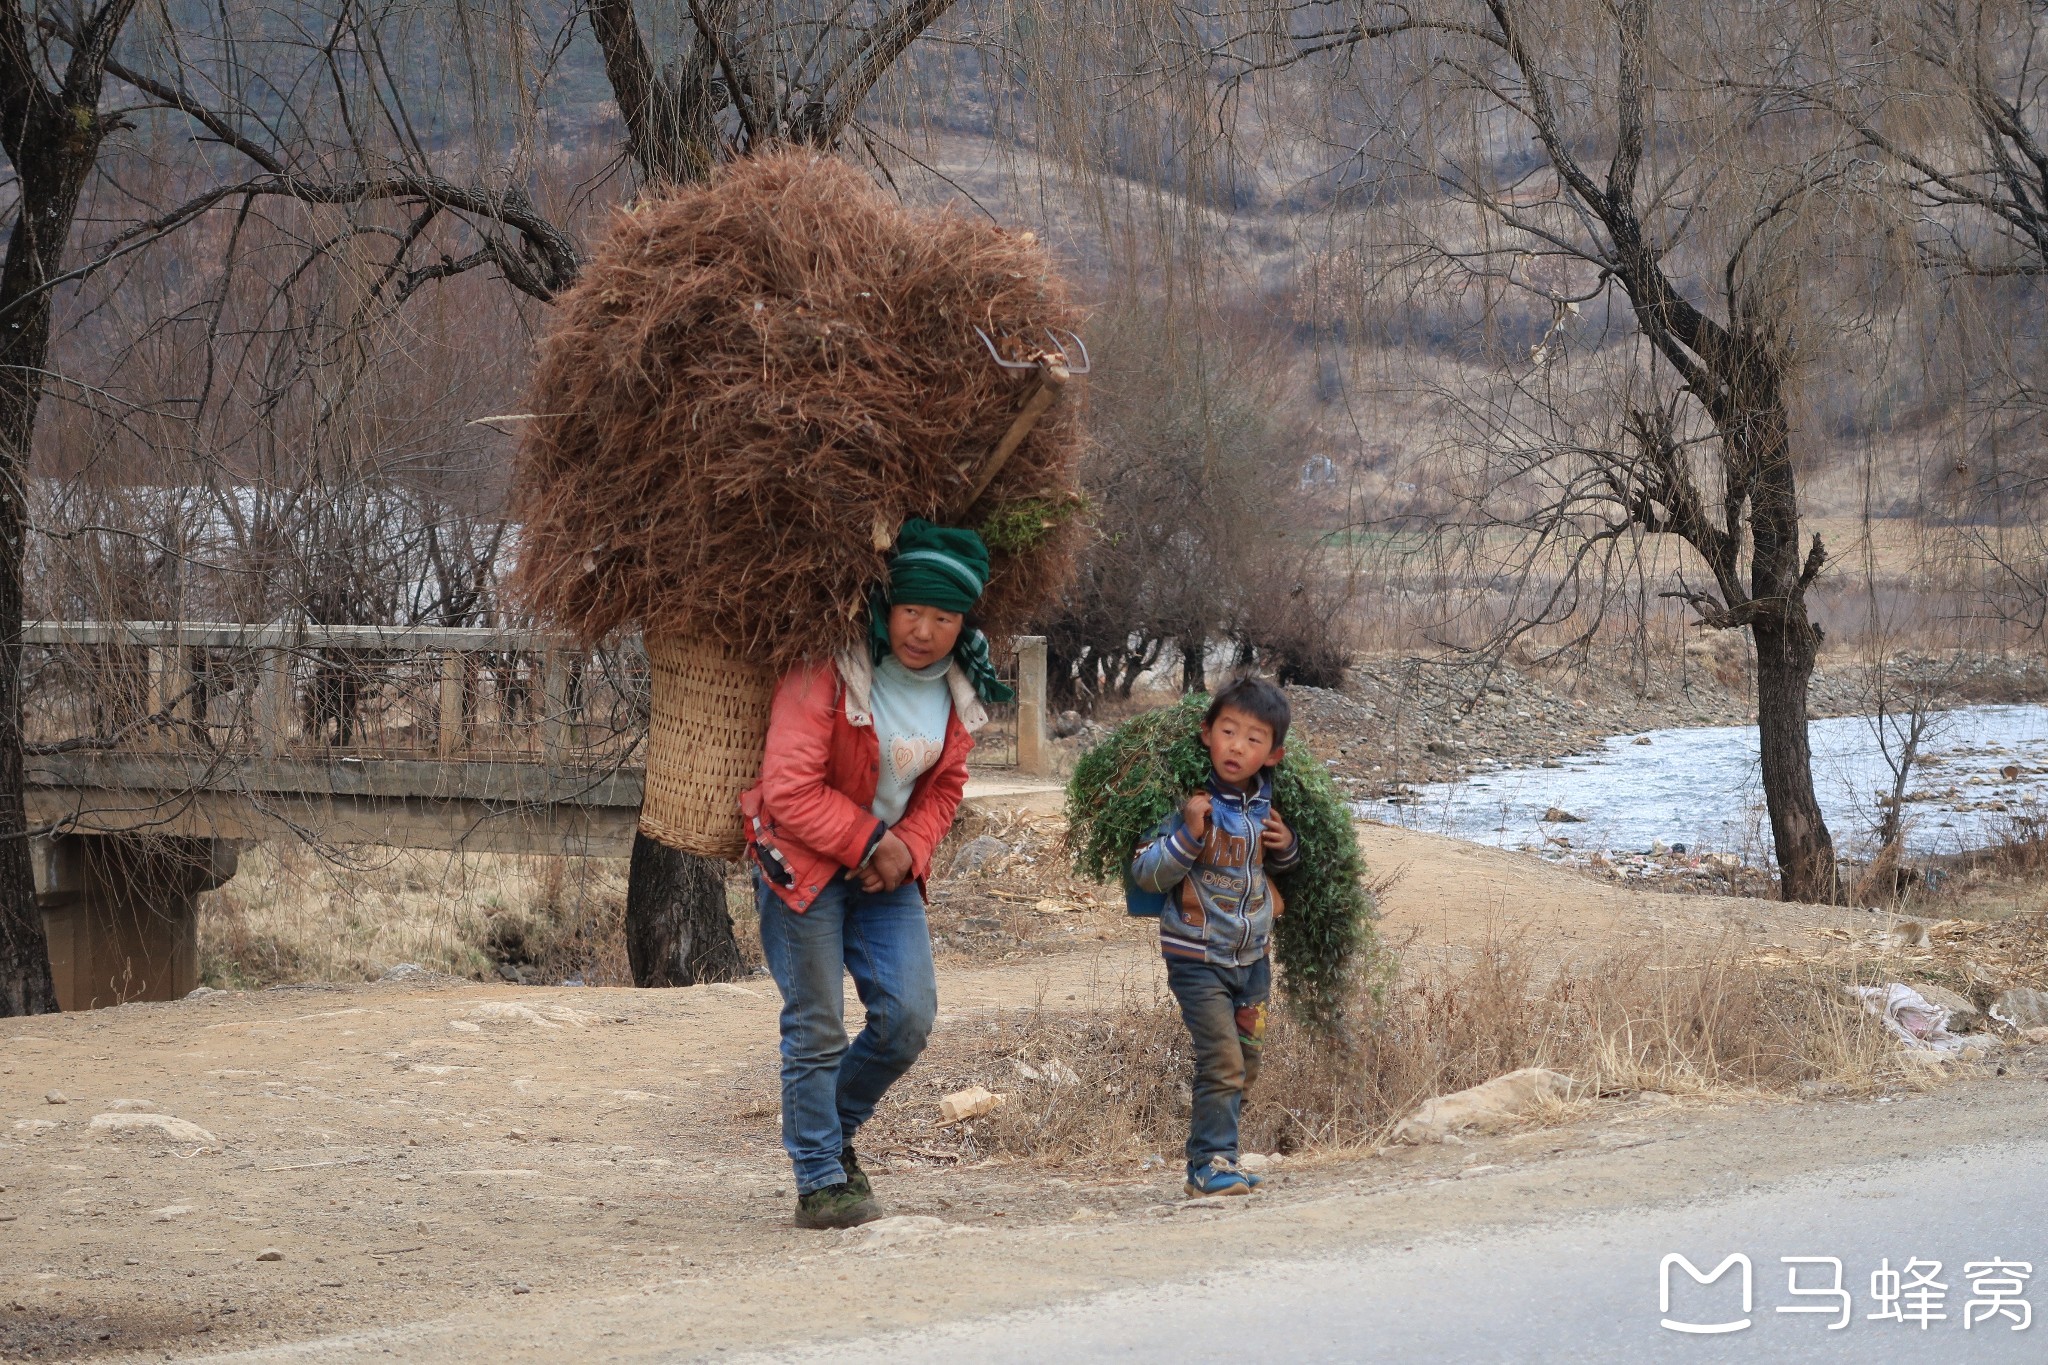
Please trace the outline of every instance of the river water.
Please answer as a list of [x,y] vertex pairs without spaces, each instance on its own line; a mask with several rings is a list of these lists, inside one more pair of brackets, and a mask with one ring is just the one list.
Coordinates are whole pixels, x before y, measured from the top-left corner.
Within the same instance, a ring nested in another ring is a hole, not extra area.
[[[1658,846],[1738,855],[1756,866],[1768,865],[1771,840],[1763,810],[1756,727],[1709,727],[1659,730],[1607,738],[1599,750],[1570,757],[1554,768],[1494,768],[1455,782],[1417,787],[1397,804],[1362,803],[1361,814],[1472,841],[1565,857],[1646,852]],[[2048,814],[2048,705],[1986,705],[1958,709],[1938,715],[1910,780],[1905,846],[1913,854],[1949,853],[1990,844],[2011,831],[2015,820]],[[1893,786],[1872,722],[1862,717],[1811,722],[1816,791],[1840,853],[1867,857],[1878,812],[1875,797]],[[1553,809],[1579,817],[1583,824],[1544,820]]]

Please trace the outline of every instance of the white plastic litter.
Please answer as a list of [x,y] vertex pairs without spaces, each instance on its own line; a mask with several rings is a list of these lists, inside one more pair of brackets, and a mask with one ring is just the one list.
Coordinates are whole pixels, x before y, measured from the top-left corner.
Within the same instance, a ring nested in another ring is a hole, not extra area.
[[1885,1025],[1910,1049],[1945,1053],[1981,1050],[1988,1041],[1980,1037],[1961,1037],[1948,1032],[1949,1010],[1929,1002],[1921,994],[1905,984],[1894,982],[1882,987],[1860,986],[1850,988],[1869,1013],[1882,1016]]

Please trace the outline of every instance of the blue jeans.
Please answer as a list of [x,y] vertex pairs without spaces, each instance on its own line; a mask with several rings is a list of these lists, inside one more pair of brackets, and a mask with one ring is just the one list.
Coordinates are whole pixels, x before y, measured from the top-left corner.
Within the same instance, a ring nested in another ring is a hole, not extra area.
[[[830,882],[802,915],[792,911],[756,872],[756,894],[764,956],[785,1002],[780,1016],[783,1145],[793,1161],[799,1195],[845,1180],[840,1157],[883,1094],[922,1053],[936,1014],[937,996],[931,944],[922,896],[914,881],[889,892],[868,894],[843,874]],[[844,1025],[842,969],[851,974],[868,1018],[849,1048]]]
[[1239,1154],[1239,1126],[1243,1097],[1257,1077],[1262,1051],[1271,978],[1270,961],[1265,958],[1242,968],[1171,958],[1166,959],[1169,988],[1178,1002],[1191,1035],[1196,1066],[1186,1156],[1191,1173],[1219,1156],[1235,1161]]

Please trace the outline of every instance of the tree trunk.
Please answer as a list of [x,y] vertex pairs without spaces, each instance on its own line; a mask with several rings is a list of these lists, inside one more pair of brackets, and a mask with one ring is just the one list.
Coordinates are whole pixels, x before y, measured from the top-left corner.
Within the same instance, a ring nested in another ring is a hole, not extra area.
[[1184,693],[1190,694],[1207,691],[1205,661],[1207,639],[1198,639],[1190,645],[1184,638],[1180,646],[1182,658],[1182,687]]
[[22,691],[27,513],[25,498],[37,411],[48,358],[53,293],[47,282],[58,275],[83,186],[93,168],[106,127],[97,109],[102,80],[100,68],[134,0],[117,0],[93,17],[85,50],[74,51],[61,96],[45,87],[33,62],[19,9],[0,22],[0,139],[15,170],[19,197],[0,272],[0,448],[0,1016],[57,1011],[41,914],[35,898],[27,835]]
[[10,344],[0,343],[0,435],[0,1017],[56,1012],[58,1004],[48,959],[46,936],[34,889],[26,810],[22,696],[24,593],[27,516],[22,493],[27,484],[27,452],[33,425],[48,328],[47,308],[22,303],[18,294],[0,294],[29,316],[21,330],[35,333],[24,340],[17,331]]
[[1781,898],[1792,901],[1831,903],[1836,896],[1833,844],[1814,793],[1808,732],[1808,688],[1815,661],[1815,641],[1802,613],[1793,627],[1758,623],[1753,627],[1758,669],[1757,687],[1762,779],[1780,875]]
[[[10,442],[0,439],[0,499],[0,1017],[56,1012],[58,1004],[48,959],[46,937],[34,889],[26,812],[21,683],[23,667],[23,572],[26,525],[21,496],[24,461],[15,457]],[[7,385],[0,384],[0,408],[12,396]],[[9,430],[0,414],[0,431]]]
[[1804,593],[1825,559],[1818,535],[1804,565],[1800,553],[1801,528],[1781,365],[1769,343],[1746,332],[1747,344],[1728,373],[1729,392],[1739,397],[1731,413],[1715,414],[1738,470],[1754,471],[1749,485],[1751,553],[1750,598],[1764,609],[1750,624],[1756,651],[1761,773],[1779,870],[1782,899],[1832,904],[1837,892],[1833,843],[1814,793],[1808,729],[1808,693],[1822,632],[1809,618]]
[[629,870],[625,925],[628,958],[636,987],[678,987],[739,978],[745,970],[726,903],[725,862],[681,852],[636,832]]

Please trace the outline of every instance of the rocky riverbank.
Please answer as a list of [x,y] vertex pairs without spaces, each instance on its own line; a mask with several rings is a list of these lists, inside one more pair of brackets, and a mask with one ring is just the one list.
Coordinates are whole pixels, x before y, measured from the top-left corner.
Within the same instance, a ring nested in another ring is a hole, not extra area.
[[[1368,658],[1353,668],[1346,689],[1290,688],[1300,731],[1348,794],[1366,798],[1396,793],[1409,784],[1450,781],[1490,766],[1542,764],[1595,747],[1604,736],[1673,727],[1744,725],[1755,723],[1753,675],[1740,637],[1724,636],[1644,667],[1616,657],[1578,668],[1440,663],[1412,658]],[[1891,707],[1902,710],[1918,694],[1935,706],[2048,700],[2048,660],[2032,656],[1969,655],[1944,657],[1902,656],[1891,660],[1882,679],[1862,660],[1827,660],[1815,673],[1809,708],[1815,717],[1871,714],[1882,687]]]

